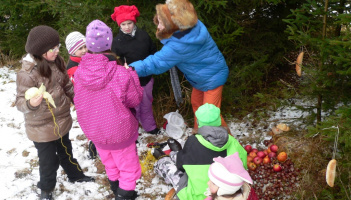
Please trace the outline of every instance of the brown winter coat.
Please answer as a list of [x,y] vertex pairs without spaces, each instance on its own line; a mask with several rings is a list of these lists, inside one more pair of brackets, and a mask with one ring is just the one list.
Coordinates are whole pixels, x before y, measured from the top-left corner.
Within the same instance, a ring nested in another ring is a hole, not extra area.
[[[26,61],[22,59],[22,69],[17,74],[17,79],[16,81],[17,87],[16,106],[18,110],[24,113],[25,126],[27,135],[30,140],[37,142],[47,142],[56,140],[68,133],[72,125],[72,118],[70,114],[70,103],[74,96],[72,83],[69,79],[67,73],[63,73],[56,67],[54,63],[50,63],[50,67],[52,71],[51,80],[40,76],[39,72],[35,63]],[[32,107],[25,98],[25,92],[32,87],[40,87],[42,82],[46,87],[46,91],[51,94],[56,105],[56,109],[50,105],[54,114],[56,122],[59,128],[54,132],[55,125],[54,122],[53,117],[44,98],[39,107]]]

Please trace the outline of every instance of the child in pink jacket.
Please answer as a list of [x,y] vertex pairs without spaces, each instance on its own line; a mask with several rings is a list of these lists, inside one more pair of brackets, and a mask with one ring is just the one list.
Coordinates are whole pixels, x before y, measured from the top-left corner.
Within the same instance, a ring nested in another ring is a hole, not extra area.
[[138,137],[138,122],[133,113],[134,108],[141,102],[143,94],[143,90],[140,85],[137,73],[131,68],[125,67],[118,64],[116,57],[112,54],[110,50],[113,38],[111,29],[106,24],[99,20],[94,20],[87,26],[86,33],[86,45],[89,51],[86,55],[83,56],[78,69],[75,73],[75,85],[74,89],[75,95],[74,100],[77,113],[77,119],[85,135],[94,143],[103,163],[113,191],[117,199],[135,199],[137,195],[135,191],[136,181],[141,175],[141,169],[135,143]]

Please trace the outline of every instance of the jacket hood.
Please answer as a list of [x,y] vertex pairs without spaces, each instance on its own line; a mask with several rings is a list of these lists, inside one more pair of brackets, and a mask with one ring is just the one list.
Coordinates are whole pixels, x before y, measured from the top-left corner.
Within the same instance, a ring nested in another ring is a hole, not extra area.
[[208,34],[207,29],[204,25],[199,19],[198,22],[195,26],[190,29],[183,31],[179,31],[179,30],[173,33],[170,37],[171,38],[163,39],[160,42],[164,45],[165,45],[170,42],[175,42],[179,45],[172,45],[172,49],[173,48],[177,50],[181,50],[181,52],[188,52],[190,53],[195,49],[191,48],[185,48],[186,46],[190,46],[190,45],[195,47],[195,45],[206,45],[208,42],[209,32]]
[[21,60],[22,65],[22,69],[27,72],[30,72],[37,63],[35,62],[34,58],[31,54],[27,53],[29,54],[24,55]]
[[93,54],[87,53],[87,54],[83,56],[79,66],[76,73],[75,72],[76,79],[78,78],[82,86],[89,90],[99,90],[105,87],[112,78],[117,68],[111,63],[116,61],[109,61],[109,60],[105,55],[101,54]]
[[220,148],[224,146],[227,143],[228,139],[228,133],[225,128],[220,126],[221,127],[208,126],[204,126],[200,128],[199,127],[198,134],[202,136],[203,136],[203,138],[211,143],[215,146]]

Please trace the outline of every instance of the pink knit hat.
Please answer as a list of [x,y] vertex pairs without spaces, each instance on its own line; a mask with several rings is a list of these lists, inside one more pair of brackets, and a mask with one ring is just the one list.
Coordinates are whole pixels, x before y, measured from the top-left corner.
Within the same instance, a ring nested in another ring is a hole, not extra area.
[[103,22],[99,20],[94,20],[87,26],[86,31],[86,45],[88,49],[89,50],[93,52],[101,52],[112,49],[111,48],[113,37],[113,35],[110,27],[109,27]]
[[140,16],[140,14],[136,6],[132,5],[133,6],[122,5],[114,8],[114,12],[111,16],[112,20],[117,22],[117,23],[119,27],[122,22],[129,20],[134,21],[132,22],[136,23],[136,18]]
[[233,194],[240,189],[242,185],[246,182],[252,184],[252,180],[248,172],[246,171],[240,158],[238,152],[234,154],[226,157],[225,158],[219,157],[212,159],[215,161],[211,165],[208,172],[209,179],[216,185],[219,187],[217,194],[218,196],[229,195]]

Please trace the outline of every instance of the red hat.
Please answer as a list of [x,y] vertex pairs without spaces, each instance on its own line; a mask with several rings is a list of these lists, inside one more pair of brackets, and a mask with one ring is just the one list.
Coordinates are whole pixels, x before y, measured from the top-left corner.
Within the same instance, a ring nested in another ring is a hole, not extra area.
[[119,27],[122,22],[129,20],[134,21],[132,22],[136,23],[136,18],[140,16],[140,14],[136,6],[132,5],[133,6],[122,5],[114,8],[114,12],[111,16],[112,20],[117,22],[117,23]]

